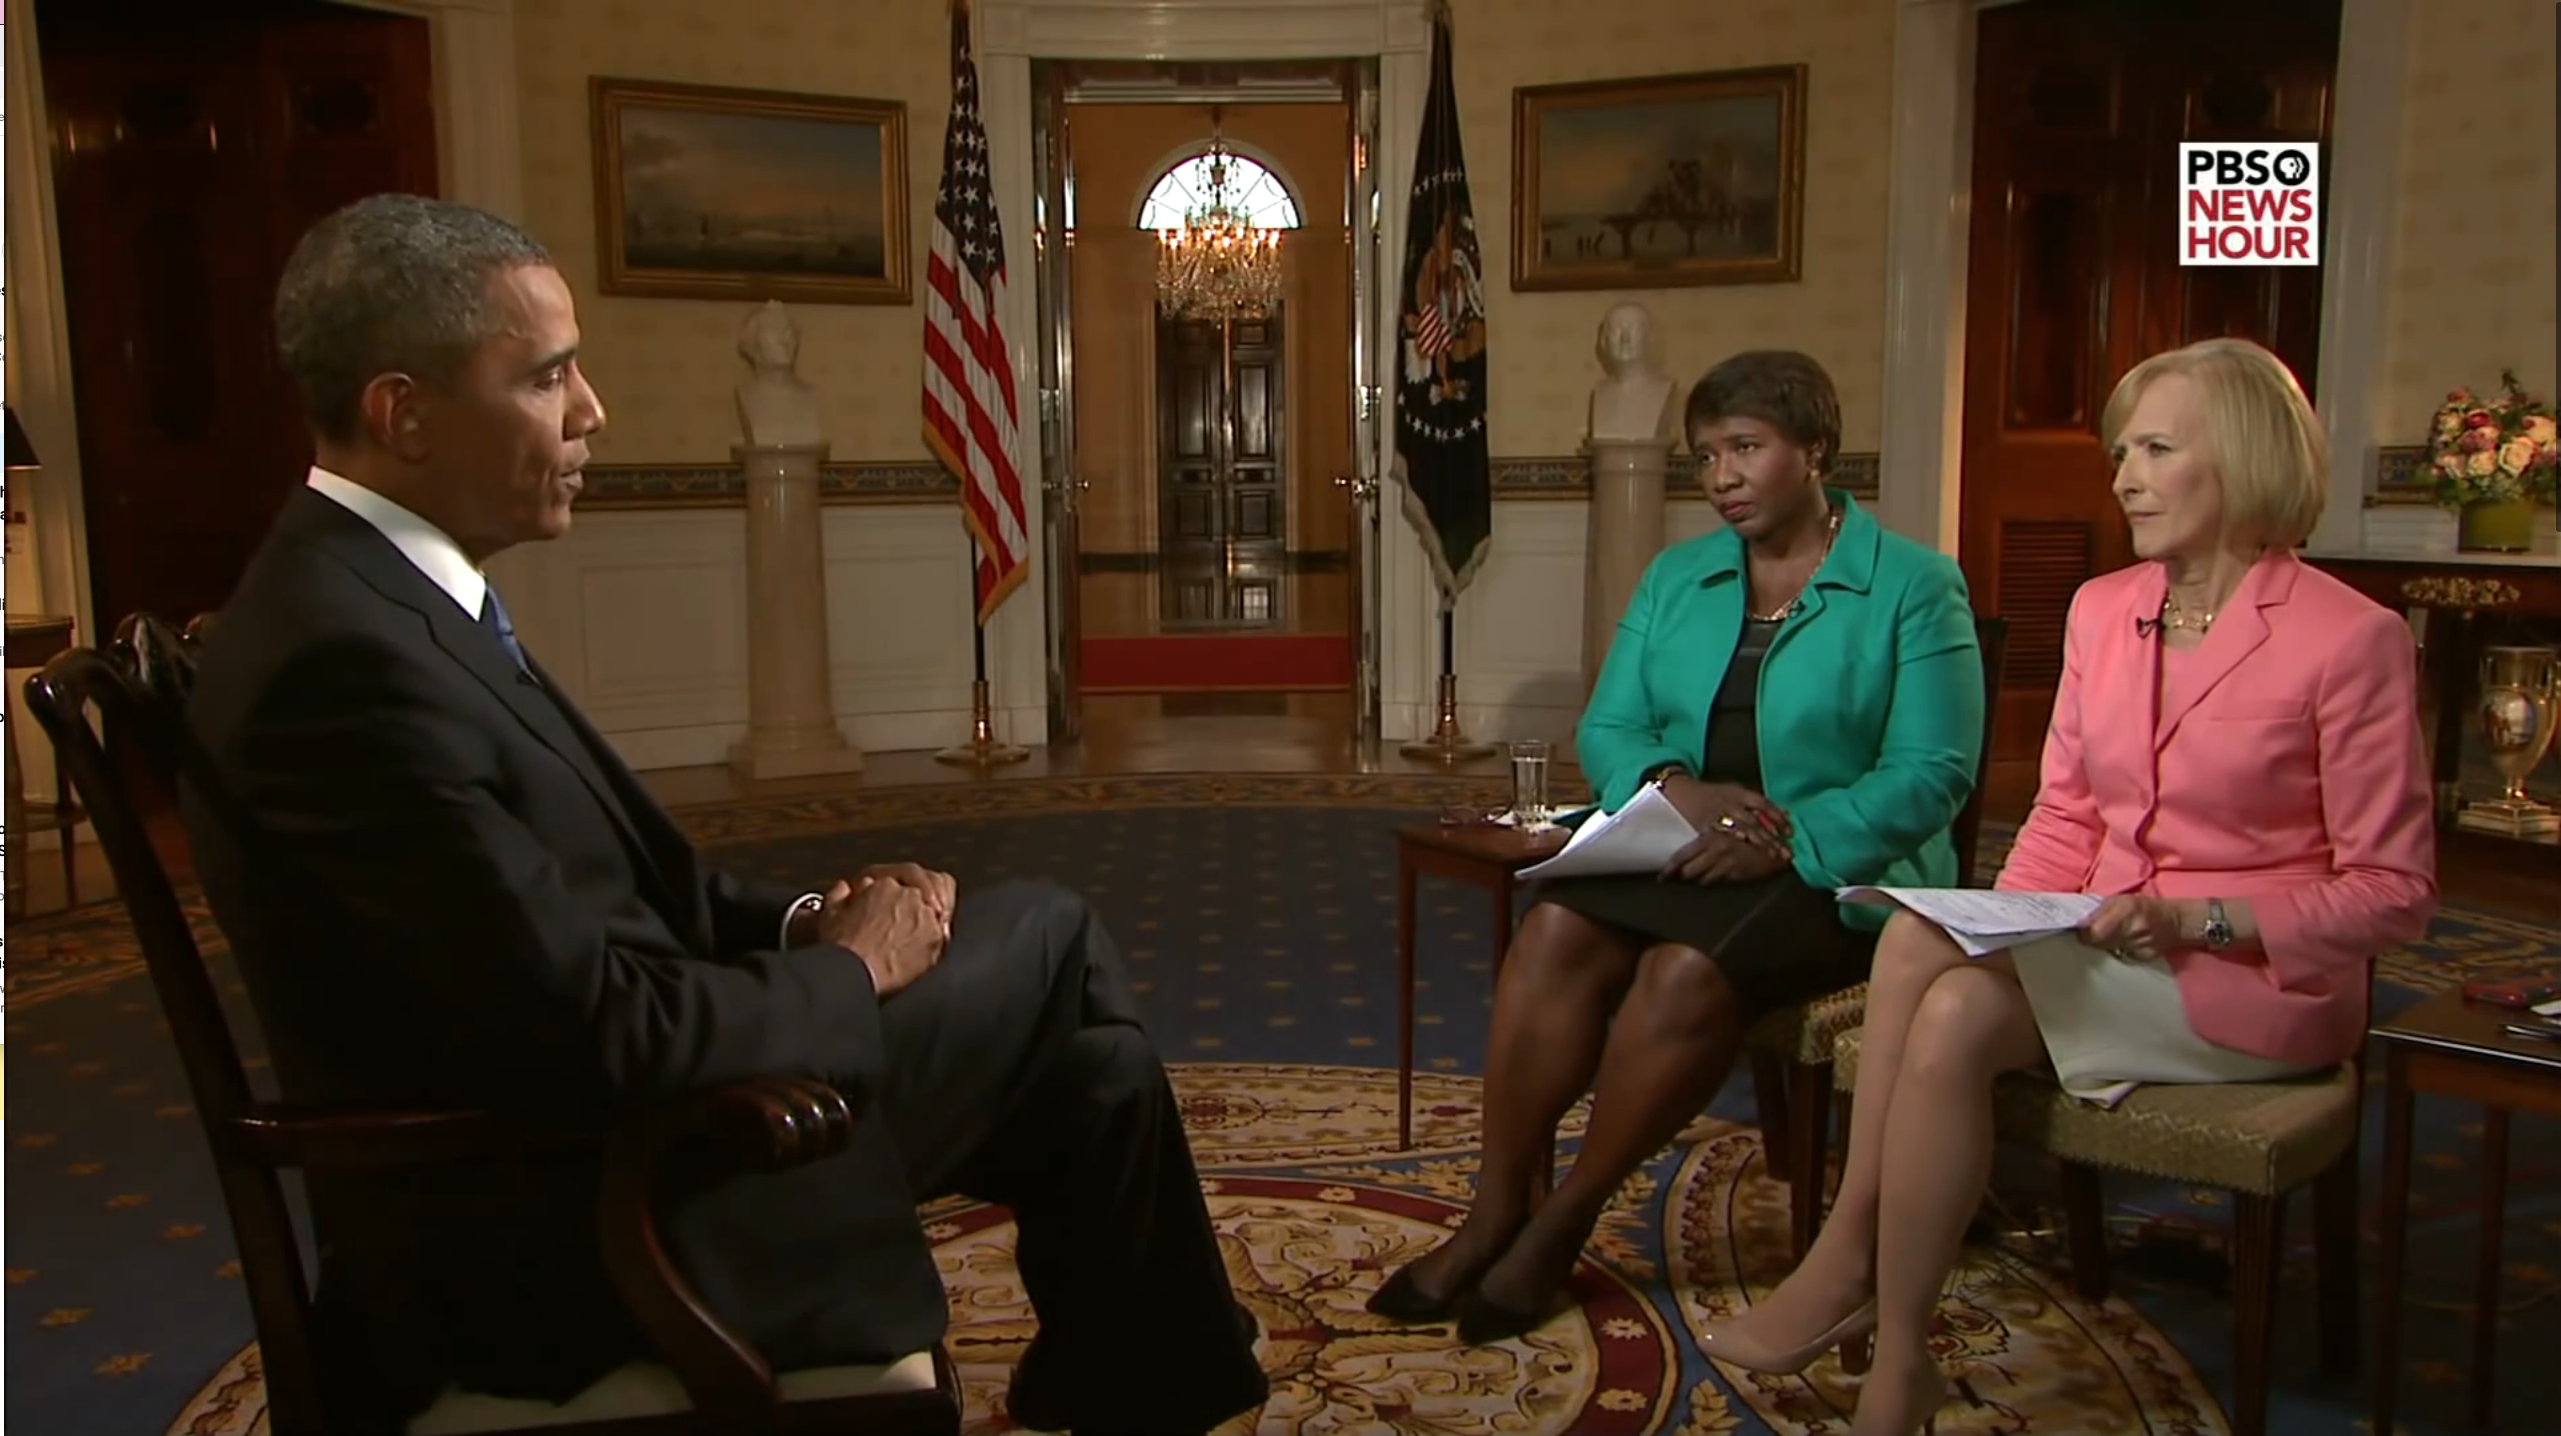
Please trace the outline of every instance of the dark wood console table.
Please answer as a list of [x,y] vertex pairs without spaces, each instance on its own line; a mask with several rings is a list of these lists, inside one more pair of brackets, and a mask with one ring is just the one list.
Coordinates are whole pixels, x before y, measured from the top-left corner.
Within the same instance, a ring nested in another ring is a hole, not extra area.
[[2366,550],[2304,552],[2303,558],[2391,609],[2423,614],[2423,714],[2433,709],[2433,765],[2439,813],[2440,859],[2487,863],[2504,869],[2548,872],[2561,855],[2561,836],[2508,837],[2458,827],[2455,821],[2463,795],[2465,737],[2472,731],[2481,649],[2501,643],[2561,646],[2561,554],[2443,554]]

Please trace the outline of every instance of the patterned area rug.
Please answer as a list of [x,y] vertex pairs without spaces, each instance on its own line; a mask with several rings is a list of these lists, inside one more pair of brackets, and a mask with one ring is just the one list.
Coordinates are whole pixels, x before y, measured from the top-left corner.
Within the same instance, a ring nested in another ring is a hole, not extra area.
[[[1368,1315],[1361,1304],[1386,1271],[1435,1244],[1461,1217],[1477,1163],[1466,1141],[1477,1115],[1474,1079],[1426,1076],[1417,1097],[1428,1113],[1415,1154],[1394,1154],[1394,1074],[1376,1069],[1285,1064],[1187,1064],[1176,1069],[1232,1282],[1266,1333],[1259,1352],[1275,1391],[1260,1416],[1230,1423],[1228,1433],[1407,1431],[1463,1436],[1540,1432],[1590,1436],[1747,1431],[1806,1436],[1838,1429],[1856,1395],[1830,1361],[1800,1379],[1710,1380],[1693,1333],[1733,1303],[1737,1285],[1756,1292],[1783,1275],[1785,1194],[1763,1171],[1756,1132],[1706,1117],[1632,1183],[1596,1234],[1574,1284],[1580,1308],[1527,1338],[1477,1350],[1458,1346],[1448,1327],[1396,1328]],[[1983,1400],[2031,1423],[1969,1428],[2066,1432],[2212,1430],[2213,1393],[2159,1330],[2122,1301],[2092,1307],[2072,1299],[2062,1279],[2005,1252],[1984,1251],[1959,1276],[1949,1308],[1955,1358]],[[1012,1264],[1013,1226],[1003,1209],[959,1202],[924,1213],[951,1296],[954,1351],[974,1432],[1011,1431],[1001,1403],[1009,1373],[1036,1326]],[[253,1346],[226,1366],[169,1429],[175,1436],[245,1436],[264,1414]]]
[[[1696,1355],[1697,1327],[1764,1292],[1785,1274],[1784,1190],[1766,1177],[1743,1080],[1633,1182],[1587,1252],[1577,1313],[1518,1343],[1465,1351],[1443,1329],[1385,1329],[1359,1306],[1376,1281],[1458,1219],[1474,1171],[1477,1085],[1491,955],[1484,894],[1429,884],[1419,910],[1417,1149],[1394,1152],[1393,828],[1493,792],[1427,779],[1170,777],[1009,783],[698,809],[685,820],[732,867],[799,879],[907,857],[952,869],[968,887],[1011,877],[1051,878],[1088,893],[1122,942],[1181,1090],[1237,1288],[1262,1319],[1274,1401],[1235,1432],[1722,1432],[1833,1436],[1855,1397],[1832,1362],[1786,1381],[1718,1372]],[[10,1415],[62,1436],[159,1430],[229,1436],[263,1429],[263,1394],[219,1195],[120,910],[106,904],[13,931],[9,1030],[23,1048],[8,1294]],[[2044,1202],[2044,1174],[2028,1165],[2001,1175],[2004,1218],[1952,1285],[1939,1352],[1983,1402],[1940,1423],[1944,1432],[2220,1432],[2231,1349],[2220,1196],[2111,1179],[2118,1297],[2093,1307],[2070,1296]],[[2461,1407],[2472,1256],[2479,1128],[2470,1112],[2424,1106],[2404,1361],[2407,1430],[2452,1429]],[[1000,1393],[1031,1324],[1010,1264],[1011,1227],[1002,1210],[955,1204],[926,1212],[948,1279],[973,1431],[1008,1431]],[[2550,1125],[2519,1122],[2513,1140],[2503,1343],[2519,1353],[2561,1340],[2551,1292],[2561,1265],[2561,1145]],[[2561,931],[2486,914],[2447,912],[2424,943],[2386,958],[2391,1003],[2470,974],[2561,966]],[[2294,1264],[2282,1286],[2277,1433],[2347,1430],[2363,1396],[2314,1378],[2301,1217]],[[2531,1429],[2549,1409],[2515,1373],[2503,1409],[2507,1429]]]

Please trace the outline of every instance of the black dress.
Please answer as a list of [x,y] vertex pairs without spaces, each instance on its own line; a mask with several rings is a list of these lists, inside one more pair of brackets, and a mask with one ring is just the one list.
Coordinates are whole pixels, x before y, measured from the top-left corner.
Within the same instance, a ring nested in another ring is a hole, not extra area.
[[[1532,886],[1531,903],[1555,903],[1606,926],[1653,941],[1682,944],[1710,954],[1741,1002],[1746,1024],[1772,1010],[1803,1003],[1855,985],[1867,978],[1875,936],[1843,924],[1833,892],[1808,885],[1791,869],[1757,881],[1703,885],[1638,875],[1560,879]],[[1705,779],[1763,790],[1756,721],[1757,684],[1762,661],[1781,622],[1749,619],[1713,702],[1705,738]]]

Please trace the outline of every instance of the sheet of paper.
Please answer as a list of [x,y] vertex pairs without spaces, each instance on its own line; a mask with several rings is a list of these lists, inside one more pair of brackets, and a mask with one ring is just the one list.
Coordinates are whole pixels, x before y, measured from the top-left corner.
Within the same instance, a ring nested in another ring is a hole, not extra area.
[[1982,956],[2044,938],[2075,932],[2101,904],[2102,898],[2086,894],[2015,892],[1974,889],[1928,889],[1856,886],[1838,890],[1841,902],[1878,903],[1901,906],[1937,924],[1971,956]]
[[1566,846],[1553,857],[1523,870],[1521,877],[1534,880],[1590,876],[1653,875],[1699,834],[1657,787],[1649,784],[1617,812],[1597,815],[1577,826]]

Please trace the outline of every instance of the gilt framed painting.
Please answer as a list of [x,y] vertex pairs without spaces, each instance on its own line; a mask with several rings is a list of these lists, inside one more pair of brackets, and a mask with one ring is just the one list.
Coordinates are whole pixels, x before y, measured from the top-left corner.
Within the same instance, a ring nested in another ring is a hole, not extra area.
[[1792,282],[1801,278],[1805,65],[1794,65],[1517,88],[1514,92],[1512,286],[1516,291],[1640,289]]
[[597,206],[599,291],[608,295],[904,306],[911,301],[905,105],[895,101],[684,85],[599,76],[589,82]]

